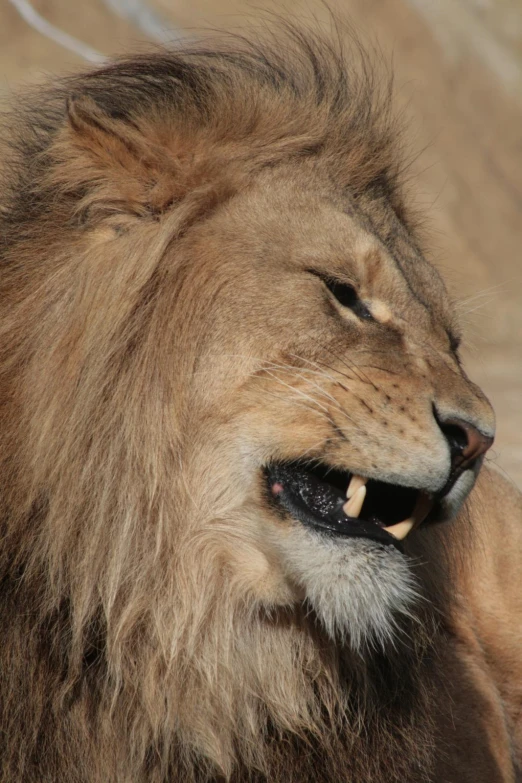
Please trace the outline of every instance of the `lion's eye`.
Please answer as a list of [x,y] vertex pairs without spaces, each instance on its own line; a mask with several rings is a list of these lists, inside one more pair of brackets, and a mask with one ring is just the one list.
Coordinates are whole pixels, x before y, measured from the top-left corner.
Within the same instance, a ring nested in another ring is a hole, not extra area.
[[367,319],[373,319],[372,315],[364,303],[361,301],[355,288],[351,285],[319,273],[314,270],[310,270],[312,274],[320,278],[331,293],[342,306],[349,309],[360,318]]

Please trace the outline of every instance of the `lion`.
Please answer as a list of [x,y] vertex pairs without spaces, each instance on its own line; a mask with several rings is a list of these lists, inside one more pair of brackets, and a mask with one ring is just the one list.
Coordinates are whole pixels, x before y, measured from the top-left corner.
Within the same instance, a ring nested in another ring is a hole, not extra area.
[[421,229],[404,187],[402,141],[388,91],[362,52],[355,57],[318,34],[289,29],[262,43],[236,39],[127,57],[22,97],[7,123],[1,211],[0,340],[1,458],[0,781],[12,783],[254,783],[494,783],[521,779],[522,601],[517,579],[522,545],[522,501],[516,489],[492,466],[480,470],[494,436],[494,414],[483,392],[467,378],[459,360],[459,324],[441,276],[423,255]]

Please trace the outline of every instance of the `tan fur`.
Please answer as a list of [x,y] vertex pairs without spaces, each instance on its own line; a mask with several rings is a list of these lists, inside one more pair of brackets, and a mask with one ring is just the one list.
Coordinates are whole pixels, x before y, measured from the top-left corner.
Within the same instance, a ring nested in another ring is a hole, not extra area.
[[[28,102],[10,121],[11,154],[4,175],[0,256],[0,479],[2,603],[0,621],[1,715],[5,738],[0,751],[0,781],[18,782],[139,783],[263,780],[293,782],[513,781],[521,741],[520,603],[516,567],[521,551],[520,500],[498,475],[487,472],[456,520],[412,534],[407,557],[391,562],[366,546],[329,552],[269,508],[261,470],[268,460],[309,456],[376,478],[437,492],[449,471],[447,446],[431,409],[492,429],[490,404],[460,369],[447,336],[456,329],[452,307],[440,277],[421,255],[414,221],[402,203],[397,131],[363,57],[359,71],[349,70],[337,48],[292,30],[275,43],[207,53],[193,49],[124,61],[67,81]],[[368,326],[338,305],[310,269],[354,283],[375,320]],[[392,578],[420,597],[383,595]],[[471,486],[450,497],[454,514]],[[371,616],[363,625],[354,599]],[[306,565],[316,570],[314,594]]]

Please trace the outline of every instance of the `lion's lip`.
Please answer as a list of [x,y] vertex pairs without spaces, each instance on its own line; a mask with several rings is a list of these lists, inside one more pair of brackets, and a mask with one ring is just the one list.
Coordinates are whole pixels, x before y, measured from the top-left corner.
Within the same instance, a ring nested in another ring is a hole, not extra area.
[[[425,519],[435,502],[433,497],[419,490],[365,478],[351,472],[339,470],[321,464],[312,466],[304,461],[296,461],[272,463],[265,469],[271,500],[280,508],[302,523],[332,536],[370,538],[382,544],[391,545],[401,548],[401,540]],[[347,489],[350,499],[347,503]]]

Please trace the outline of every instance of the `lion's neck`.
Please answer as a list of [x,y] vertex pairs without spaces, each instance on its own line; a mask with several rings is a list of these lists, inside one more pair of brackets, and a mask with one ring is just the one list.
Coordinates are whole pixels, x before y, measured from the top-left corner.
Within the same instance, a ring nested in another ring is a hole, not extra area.
[[194,657],[174,667],[169,687],[174,711],[164,717],[164,759],[171,757],[170,773],[164,768],[165,780],[194,781],[229,780],[240,783],[247,780],[294,781],[298,783],[327,783],[337,781],[401,783],[405,780],[427,781],[433,728],[430,722],[433,668],[427,640],[413,637],[413,628],[404,629],[408,644],[387,654],[368,651],[363,658],[322,636],[312,618],[297,617],[290,612],[270,617],[244,615],[227,631],[221,617],[207,617],[206,629],[194,649]]
[[[42,669],[22,672],[10,682],[27,682],[27,720],[34,722],[33,732],[23,732],[44,741],[47,732],[57,750],[48,775],[67,780],[73,756],[85,770],[85,782],[127,780],[133,783],[201,783],[209,781],[289,781],[300,783],[343,781],[397,783],[411,779],[422,781],[429,766],[431,727],[428,717],[432,671],[427,641],[416,638],[414,628],[404,629],[408,644],[391,655],[373,652],[357,656],[322,635],[313,619],[289,611],[265,617],[253,610],[233,608],[226,596],[208,598],[207,609],[190,623],[182,617],[183,638],[172,639],[175,615],[150,617],[130,633],[120,647],[108,637],[102,623],[91,622],[85,633],[81,660],[73,660],[69,645],[70,603],[64,602],[52,616],[38,618],[25,610],[32,597],[13,582],[10,640],[31,654],[4,649],[3,655]],[[30,707],[44,670],[48,689],[38,697],[45,707],[31,718]],[[11,692],[6,700],[13,705],[25,697]],[[171,647],[167,647],[165,629],[169,628]]]

